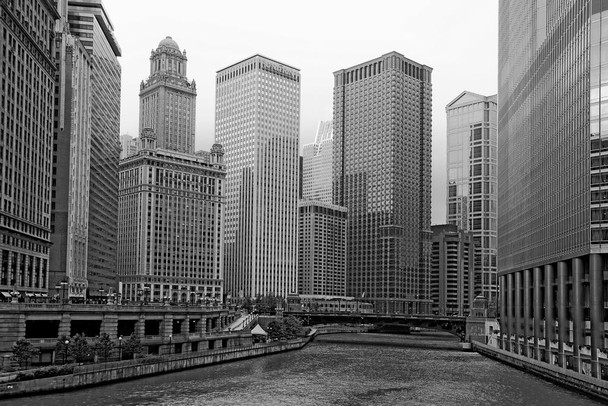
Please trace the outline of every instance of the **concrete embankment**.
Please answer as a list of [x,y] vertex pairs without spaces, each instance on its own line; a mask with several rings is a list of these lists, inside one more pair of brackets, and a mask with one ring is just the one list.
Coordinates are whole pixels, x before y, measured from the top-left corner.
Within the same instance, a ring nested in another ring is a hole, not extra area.
[[547,363],[516,354],[483,344],[477,342],[473,342],[473,349],[483,355],[520,369],[556,383],[601,399],[608,402],[608,381],[604,381],[588,375],[584,375],[571,370],[566,369],[556,365],[551,365]]
[[160,356],[149,358],[142,358],[128,361],[76,366],[73,374],[24,381],[0,383],[0,398],[29,395],[47,392],[70,390],[90,386],[160,374],[242,359],[299,349],[303,347],[312,339],[312,335],[305,338],[301,338],[284,342],[268,344],[256,344],[252,346],[223,349],[209,350],[196,355],[195,353]]

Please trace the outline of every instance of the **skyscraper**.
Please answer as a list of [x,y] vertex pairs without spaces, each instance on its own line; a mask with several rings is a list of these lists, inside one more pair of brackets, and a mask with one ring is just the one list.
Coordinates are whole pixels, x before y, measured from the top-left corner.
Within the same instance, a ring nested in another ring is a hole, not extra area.
[[0,38],[2,69],[2,102],[0,109],[0,295],[10,297],[9,291],[45,294],[48,287],[48,280],[51,215],[51,176],[53,136],[53,111],[55,79],[54,40],[54,24],[59,15],[53,2],[45,0],[25,2],[0,2],[0,24],[3,34]]
[[131,300],[185,302],[193,303],[203,300],[221,300],[223,283],[222,268],[223,209],[225,170],[222,147],[216,143],[208,154],[188,154],[156,148],[154,129],[143,129],[140,137],[141,147],[138,153],[120,161],[118,270],[124,299]]
[[408,59],[395,51],[372,60],[334,73],[334,129],[333,162],[334,204],[348,207],[347,295],[366,297],[375,302],[377,312],[430,312],[429,272],[431,248],[430,213],[431,158],[431,68]]
[[302,181],[303,186],[302,195],[303,199],[323,202],[328,203],[332,203],[332,176],[333,142],[333,121],[320,121],[314,143],[308,144],[303,146]]
[[467,315],[475,297],[473,279],[476,270],[475,261],[476,250],[473,233],[460,229],[457,225],[447,224],[431,226],[433,233],[433,243],[431,267],[431,296],[433,300],[433,313],[441,315],[454,315],[463,316]]
[[[91,111],[91,133],[89,210],[87,270],[88,291],[97,294],[101,288],[107,291],[116,288],[117,217],[118,207],[118,164],[120,152],[120,114],[121,68],[117,58],[122,54],[113,32],[113,27],[101,0],[92,0],[76,1],[68,0],[68,20],[71,34],[78,38],[90,56],[92,66],[90,107]],[[74,295],[84,296],[82,292],[73,291]]]
[[49,257],[49,284],[51,289],[63,282],[65,289],[55,293],[84,297],[88,285],[87,274],[90,174],[91,156],[91,96],[92,60],[87,50],[77,37],[71,34],[68,23],[68,0],[62,0],[57,3],[61,18],[56,25],[56,52],[58,64],[56,93],[58,97],[55,107],[55,127],[53,150],[52,206],[51,225],[51,247]]
[[187,62],[186,51],[181,52],[178,44],[169,36],[159,42],[157,49],[151,52],[150,63],[150,77],[140,85],[140,114],[139,125],[140,129],[151,128],[156,131],[158,148],[177,151],[192,154],[194,150],[196,99],[196,85],[194,80],[188,82],[187,75]]
[[127,134],[123,134],[120,138],[121,144],[121,150],[120,159],[123,159],[129,156],[135,155],[138,151],[138,146],[139,140],[136,136],[135,138]]
[[496,304],[498,292],[498,284],[496,274],[497,214],[497,130],[496,126],[497,112],[496,95],[488,97],[465,91],[446,106],[447,122],[447,153],[448,157],[447,168],[447,223],[455,225],[473,234],[477,250],[478,272],[474,275],[475,295],[484,295],[491,303]]
[[216,78],[216,122],[215,129],[216,141],[225,147],[225,161],[227,169],[227,196],[225,244],[225,265],[226,291],[234,296],[250,296],[270,294],[285,296],[297,290],[297,238],[298,158],[300,114],[300,70],[259,55],[255,55],[218,71]]
[[[608,40],[602,33],[608,32],[608,20],[602,18],[608,11],[608,1],[586,1],[564,2],[509,0],[500,3],[499,14],[498,204],[498,264],[500,284],[502,347],[512,351],[599,377],[601,364],[598,358],[599,351],[608,348],[605,325],[608,279],[605,272],[608,261],[608,178],[605,169],[608,158],[608,109],[602,95],[608,81]],[[582,353],[583,346],[590,346],[589,356]],[[557,348],[552,348],[552,341],[557,342]]]

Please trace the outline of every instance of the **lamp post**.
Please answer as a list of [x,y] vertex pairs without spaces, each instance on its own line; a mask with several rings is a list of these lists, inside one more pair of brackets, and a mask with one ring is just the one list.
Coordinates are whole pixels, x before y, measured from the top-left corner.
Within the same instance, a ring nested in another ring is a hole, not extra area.
[[119,341],[119,361],[123,360],[122,359],[122,341],[123,337],[121,334],[118,339]]
[[65,344],[64,349],[64,364],[68,363],[67,362],[68,351],[69,343],[70,343],[69,339],[66,339],[64,343]]
[[172,352],[172,334],[169,334],[169,347],[170,351],[169,353],[171,356]]

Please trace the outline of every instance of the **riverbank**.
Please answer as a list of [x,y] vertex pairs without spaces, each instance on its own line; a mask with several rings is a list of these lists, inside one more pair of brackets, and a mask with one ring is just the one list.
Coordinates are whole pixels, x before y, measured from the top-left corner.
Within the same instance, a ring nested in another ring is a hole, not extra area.
[[265,344],[256,344],[245,347],[237,347],[209,350],[198,353],[179,354],[149,357],[126,361],[76,366],[73,374],[25,381],[7,382],[0,385],[0,399],[4,398],[78,389],[86,387],[156,375],[244,359],[300,349],[310,342],[314,336],[314,333],[307,337],[281,342],[276,342]]
[[559,366],[550,364],[483,344],[477,342],[473,342],[473,349],[482,355],[512,366],[573,390],[582,392],[603,400],[608,402],[608,381],[601,380],[588,375],[584,375],[571,370],[566,369]]
[[363,332],[348,334],[317,335],[314,341],[320,341],[326,343],[339,343],[357,345],[367,345],[412,348],[462,351],[462,344],[459,339],[451,334],[443,332],[434,332],[427,331],[405,335],[401,335],[382,333],[373,333]]

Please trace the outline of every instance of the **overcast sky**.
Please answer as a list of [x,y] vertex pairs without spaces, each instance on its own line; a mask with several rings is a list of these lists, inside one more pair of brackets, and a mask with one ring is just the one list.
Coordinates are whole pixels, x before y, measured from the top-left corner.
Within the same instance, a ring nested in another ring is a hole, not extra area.
[[332,119],[333,72],[377,57],[391,51],[397,51],[410,59],[433,68],[433,151],[432,224],[445,223],[446,141],[445,106],[465,89],[485,96],[497,93],[497,19],[498,0],[384,0],[366,1],[318,0],[295,1],[239,0],[225,1],[167,0],[103,0],[122,50],[120,61],[122,68],[121,133],[138,136],[139,83],[149,76],[149,54],[165,36],[171,36],[188,55],[188,78],[197,82],[197,104],[196,149],[209,149],[214,141],[215,71],[258,53],[301,69],[301,145],[312,142],[319,121]]

